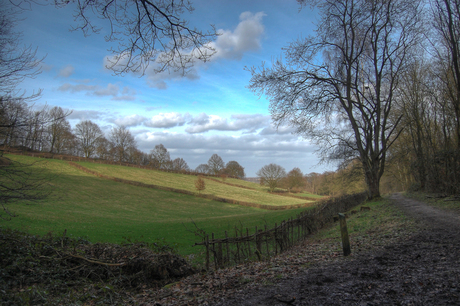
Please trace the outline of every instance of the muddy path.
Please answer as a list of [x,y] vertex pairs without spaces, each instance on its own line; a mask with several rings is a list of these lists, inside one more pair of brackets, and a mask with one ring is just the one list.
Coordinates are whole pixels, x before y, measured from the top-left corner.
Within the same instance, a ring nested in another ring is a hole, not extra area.
[[274,285],[240,292],[227,299],[219,301],[215,305],[460,305],[460,215],[439,210],[418,201],[395,194],[390,199],[408,215],[415,217],[423,229],[405,241],[386,247],[382,250],[361,255],[349,260],[328,263],[310,268],[303,273]]

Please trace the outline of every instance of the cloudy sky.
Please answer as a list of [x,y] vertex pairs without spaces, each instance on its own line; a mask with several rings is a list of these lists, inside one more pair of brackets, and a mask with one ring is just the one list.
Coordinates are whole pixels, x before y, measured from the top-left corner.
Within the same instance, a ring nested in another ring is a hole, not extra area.
[[311,143],[292,134],[290,127],[272,128],[268,107],[269,103],[267,97],[259,97],[246,88],[251,76],[243,67],[260,66],[264,61],[267,65],[282,54],[282,48],[293,40],[313,33],[315,14],[307,7],[301,10],[296,0],[206,0],[192,0],[196,11],[185,16],[193,26],[207,31],[212,23],[221,34],[213,43],[217,52],[209,62],[197,64],[185,78],[173,73],[156,74],[149,68],[143,77],[131,74],[118,77],[104,67],[110,46],[104,39],[105,28],[99,33],[86,37],[79,31],[70,31],[71,27],[76,25],[73,20],[74,9],[72,5],[59,9],[49,6],[33,5],[30,11],[24,11],[20,25],[24,44],[38,47],[38,56],[46,56],[43,62],[43,72],[35,79],[25,81],[21,86],[29,91],[42,87],[43,95],[36,105],[60,106],[73,112],[69,118],[72,127],[82,120],[91,120],[96,123],[108,134],[114,125],[126,125],[135,137],[139,149],[147,153],[158,144],[164,144],[173,158],[182,157],[192,169],[207,161],[216,152],[225,162],[236,160],[244,167],[247,176],[255,176],[256,171],[266,164],[273,163],[281,165],[288,171],[297,166],[305,173],[334,170],[333,165],[318,165],[319,158],[315,155],[316,148]]

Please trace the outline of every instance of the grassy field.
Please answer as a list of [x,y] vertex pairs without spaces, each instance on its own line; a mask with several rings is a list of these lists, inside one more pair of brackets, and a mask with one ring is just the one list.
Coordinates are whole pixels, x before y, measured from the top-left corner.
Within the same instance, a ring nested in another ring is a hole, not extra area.
[[[105,175],[144,183],[196,192],[195,184],[196,176],[173,173],[113,165],[100,164],[87,162],[79,162],[79,164],[89,169]],[[220,183],[213,180],[205,179],[206,185],[206,189],[201,193],[206,194],[210,194],[215,196],[238,201],[275,206],[293,205],[307,203],[312,201],[281,196],[272,194],[263,189],[257,184],[234,179],[228,181],[228,183],[242,185],[256,189],[254,190],[247,189]]]
[[[193,229],[192,219],[196,222],[197,226],[209,233],[223,234],[225,230],[233,232],[235,226],[253,228],[257,226],[274,224],[297,214],[306,208],[280,211],[270,211],[219,202],[177,193],[128,185],[97,177],[86,173],[71,166],[66,161],[42,159],[32,167],[42,168],[49,177],[49,186],[53,191],[52,195],[45,200],[35,203],[16,203],[9,205],[9,209],[18,215],[9,221],[0,220],[0,226],[23,230],[35,234],[43,234],[51,232],[59,236],[66,229],[68,235],[84,237],[93,242],[122,242],[127,240],[153,242],[162,239],[178,248],[179,253],[186,255],[198,251],[192,245],[200,240],[188,229]],[[171,175],[170,181],[185,185],[187,181],[183,176],[117,166],[105,166],[109,175],[117,176],[127,179],[144,179],[156,184],[162,180],[168,180],[167,176]],[[250,190],[238,193],[237,188],[207,180],[207,192],[219,192],[249,197],[246,192],[255,192]],[[29,163],[39,159],[29,157],[10,155],[11,159]],[[163,174],[161,179],[155,177],[154,173]],[[100,170],[104,167],[93,166],[93,170]],[[284,197],[277,197],[287,202],[291,199]],[[85,162],[81,164],[90,167]],[[263,192],[257,192],[261,197]],[[191,177],[192,182],[197,178]],[[224,190],[231,187],[231,191]],[[253,200],[260,200],[257,196]],[[272,205],[276,205],[275,199]]]

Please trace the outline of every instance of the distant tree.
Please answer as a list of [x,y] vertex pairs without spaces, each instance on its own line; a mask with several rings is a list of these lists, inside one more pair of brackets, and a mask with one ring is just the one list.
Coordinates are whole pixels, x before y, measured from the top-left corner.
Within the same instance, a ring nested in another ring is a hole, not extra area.
[[286,175],[285,169],[283,167],[276,164],[271,163],[271,164],[263,166],[256,174],[261,178],[261,183],[263,182],[264,185],[268,185],[268,188],[269,186],[271,192],[273,192],[280,182]]
[[98,157],[102,159],[106,159],[106,160],[110,159],[110,152],[112,145],[110,141],[106,138],[103,136],[98,139],[96,145],[95,143],[96,149],[96,151],[95,152]]
[[162,169],[165,170],[171,167],[170,162],[171,162],[170,155],[166,148],[165,148],[163,144],[160,144],[155,146],[155,148],[151,150],[150,154],[151,158],[151,164],[154,168],[158,169]]
[[65,112],[60,106],[56,106],[49,110],[48,115],[49,117],[48,122],[49,122],[46,128],[47,139],[48,149],[50,153],[61,153],[65,150],[72,146],[74,141],[75,136],[72,133],[72,129],[70,128],[70,124],[66,117],[70,115],[71,112]]
[[237,177],[241,179],[245,177],[245,174],[244,169],[238,162],[234,161],[230,161],[226,164],[225,169],[225,173],[229,175],[230,176]]
[[213,154],[208,161],[209,170],[210,174],[217,175],[219,175],[221,171],[225,168],[225,165],[222,159],[219,155],[215,154]]
[[172,161],[172,166],[174,171],[190,171],[190,169],[186,162],[181,158],[177,158]]
[[28,107],[26,103],[21,99],[16,99],[10,96],[0,96],[0,143],[6,146],[15,146],[21,144],[21,139],[24,134],[24,130],[26,130],[30,123],[29,119],[30,112]]
[[115,161],[121,162],[125,161],[126,163],[129,159],[129,150],[136,147],[136,143],[133,137],[128,129],[124,126],[119,126],[111,129],[110,140],[112,144],[111,152],[113,156],[112,157]]
[[301,188],[304,184],[303,174],[301,170],[298,168],[296,167],[289,171],[286,177],[286,187],[290,190],[294,189],[295,188]]
[[195,186],[199,193],[201,193],[201,191],[205,190],[205,183],[204,179],[201,175],[199,176],[198,176],[195,182]]
[[311,193],[316,194],[320,179],[320,174],[315,172],[311,172],[313,173],[306,174],[304,178],[306,186],[306,190]]
[[210,169],[208,164],[200,164],[195,170],[195,172],[204,174],[208,174],[210,173]]
[[99,139],[103,137],[103,133],[98,125],[89,120],[84,120],[86,121],[82,121],[75,126],[75,133],[77,140],[78,138],[78,143],[82,150],[86,158],[90,158],[96,151]]

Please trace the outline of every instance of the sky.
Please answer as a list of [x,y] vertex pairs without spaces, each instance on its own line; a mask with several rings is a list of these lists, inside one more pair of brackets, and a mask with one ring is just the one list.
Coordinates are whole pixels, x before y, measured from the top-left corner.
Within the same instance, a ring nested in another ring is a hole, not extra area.
[[138,149],[147,153],[159,144],[164,144],[173,159],[180,157],[184,159],[192,170],[206,161],[215,153],[222,157],[225,163],[234,160],[244,167],[246,176],[253,177],[260,168],[271,163],[277,164],[289,171],[297,166],[305,173],[335,170],[334,165],[320,164],[316,152],[318,148],[309,141],[291,133],[293,129],[287,126],[276,129],[272,124],[269,111],[269,99],[265,96],[258,96],[247,88],[252,75],[244,67],[259,67],[264,63],[269,66],[272,61],[282,55],[282,48],[287,46],[293,40],[314,34],[316,14],[308,7],[301,9],[296,0],[220,0],[193,0],[194,12],[184,14],[191,26],[207,31],[213,24],[221,35],[213,42],[217,52],[209,62],[197,64],[186,77],[173,73],[154,74],[153,69],[147,69],[143,77],[138,74],[115,75],[105,67],[111,45],[103,39],[108,30],[102,22],[102,32],[85,37],[81,31],[70,31],[77,25],[73,17],[75,7],[71,4],[64,8],[32,4],[32,9],[23,11],[18,28],[23,34],[23,44],[38,47],[37,55],[44,58],[42,65],[42,73],[34,79],[26,79],[20,87],[30,92],[40,89],[44,91],[36,106],[59,106],[72,112],[68,119],[72,127],[84,120],[90,120],[98,124],[108,137],[111,129],[118,125],[125,125],[135,138]]

